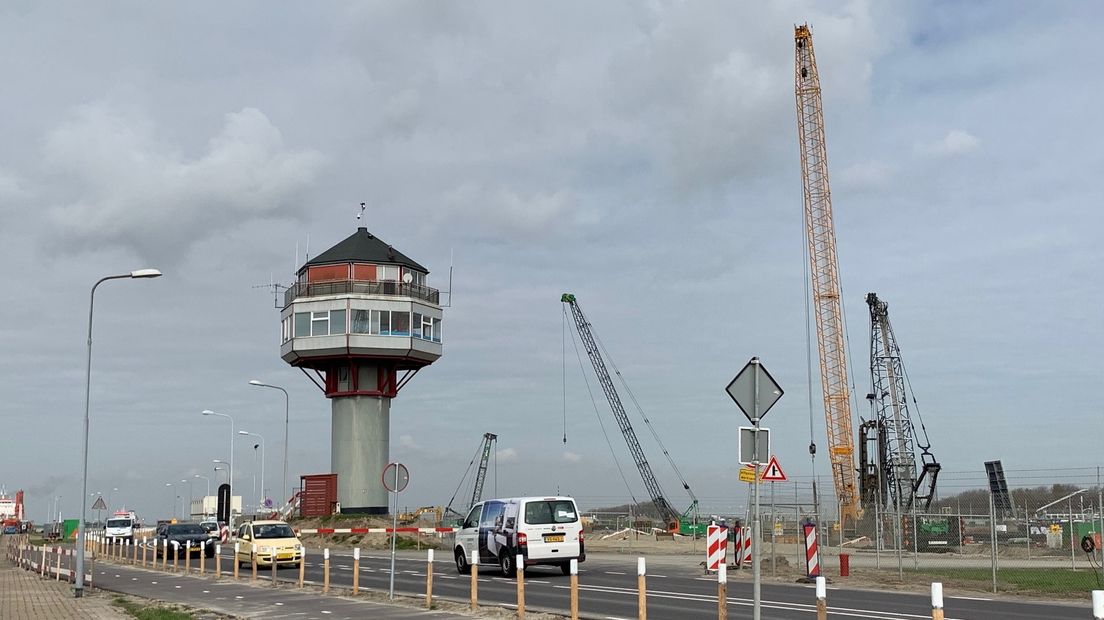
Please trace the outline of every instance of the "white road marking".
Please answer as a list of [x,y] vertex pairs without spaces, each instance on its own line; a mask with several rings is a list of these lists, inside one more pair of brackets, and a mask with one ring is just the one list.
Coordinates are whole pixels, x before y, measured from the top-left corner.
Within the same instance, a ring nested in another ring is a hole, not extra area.
[[614,575],[625,575],[628,573],[624,572],[606,571],[605,570],[605,574]]
[[953,599],[969,600],[978,601],[991,601],[991,598],[978,597],[956,596],[951,597],[946,598]]

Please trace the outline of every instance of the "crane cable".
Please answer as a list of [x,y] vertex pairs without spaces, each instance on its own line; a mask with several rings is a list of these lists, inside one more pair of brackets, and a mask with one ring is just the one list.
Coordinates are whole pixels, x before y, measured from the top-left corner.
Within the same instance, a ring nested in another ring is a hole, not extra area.
[[[463,484],[475,461],[479,456],[482,449],[482,441],[481,441],[474,454],[459,482],[446,508],[446,512],[451,509],[451,507]],[[474,487],[474,478],[472,483]]]
[[644,412],[631,389],[628,385],[619,369],[598,335],[591,328],[596,344],[601,350],[616,374],[633,404],[659,446],[667,460],[678,477],[682,485],[694,502],[698,500],[675,463],[646,414]]
[[566,308],[562,308],[562,317],[561,361],[563,413],[563,434],[562,441],[565,446],[567,442],[566,429],[567,399],[566,376],[566,343],[568,326]]
[[[925,443],[920,443],[917,439],[914,432],[914,440],[923,453],[930,454],[930,440],[920,412],[918,403],[915,396],[907,370],[900,352],[899,347],[897,347],[897,355],[908,389],[908,393],[912,400],[913,404],[913,409],[920,424],[921,430],[923,434]],[[894,344],[896,347],[896,337],[894,337]],[[910,416],[910,424],[911,422],[911,414]]]
[[[571,331],[571,338],[577,358],[582,376],[586,385],[596,417],[598,421],[612,458],[634,506],[639,503],[632,490],[622,468],[612,444],[607,433],[585,370],[574,331]],[[566,320],[567,307],[563,305],[563,312]],[[565,385],[564,390],[566,395],[566,374],[565,377]]]

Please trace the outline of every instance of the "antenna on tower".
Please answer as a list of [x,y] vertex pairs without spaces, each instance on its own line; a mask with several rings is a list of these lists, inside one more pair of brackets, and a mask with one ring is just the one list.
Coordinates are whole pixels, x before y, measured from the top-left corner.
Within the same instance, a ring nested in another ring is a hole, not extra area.
[[442,307],[451,307],[452,295],[453,264],[454,256],[454,248],[450,252],[449,284],[449,289],[443,293],[448,294],[448,304],[442,304]]
[[359,221],[362,217],[364,213],[366,208],[366,203],[361,201],[360,205],[360,209],[356,217],[357,220]]
[[254,285],[252,288],[256,289],[261,288],[271,289],[274,297],[274,306],[277,310],[283,308],[279,298],[280,291],[292,288],[289,286],[274,282],[274,277],[270,274],[270,284]]

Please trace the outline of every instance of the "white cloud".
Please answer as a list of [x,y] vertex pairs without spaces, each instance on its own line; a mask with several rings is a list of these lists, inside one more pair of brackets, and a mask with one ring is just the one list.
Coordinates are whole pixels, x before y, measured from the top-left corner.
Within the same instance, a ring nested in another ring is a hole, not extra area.
[[563,460],[567,462],[574,463],[581,462],[583,458],[581,454],[576,453],[569,451],[565,451],[562,456]]
[[505,463],[517,462],[519,458],[516,449],[512,448],[504,448],[496,451],[496,457],[498,462]]
[[297,151],[284,146],[282,134],[260,110],[249,108],[225,115],[223,129],[208,141],[204,154],[192,159],[161,139],[153,122],[136,114],[124,115],[107,103],[79,105],[70,118],[48,134],[43,153],[48,170],[70,184],[58,204],[50,210],[51,219],[62,232],[61,240],[64,250],[78,251],[110,244],[127,247],[141,257],[161,264],[178,260],[193,242],[252,217],[297,216],[307,209],[299,199],[303,190],[314,182],[323,157],[313,150]]
[[842,170],[838,176],[841,189],[845,188],[861,190],[866,189],[879,189],[885,187],[893,177],[896,167],[889,163],[881,161],[868,161],[854,164]]
[[963,130],[955,129],[949,131],[943,138],[937,141],[920,145],[918,150],[924,153],[939,156],[952,156],[967,153],[976,150],[980,145],[980,140],[975,136]]

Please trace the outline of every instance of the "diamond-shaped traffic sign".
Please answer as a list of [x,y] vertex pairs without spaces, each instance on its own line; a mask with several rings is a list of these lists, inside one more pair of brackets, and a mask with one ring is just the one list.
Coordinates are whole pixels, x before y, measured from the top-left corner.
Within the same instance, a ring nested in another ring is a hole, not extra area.
[[757,357],[753,357],[734,378],[727,387],[726,391],[745,415],[753,424],[764,417],[767,411],[780,399],[784,392],[781,388],[761,363]]

